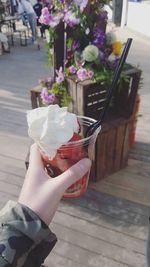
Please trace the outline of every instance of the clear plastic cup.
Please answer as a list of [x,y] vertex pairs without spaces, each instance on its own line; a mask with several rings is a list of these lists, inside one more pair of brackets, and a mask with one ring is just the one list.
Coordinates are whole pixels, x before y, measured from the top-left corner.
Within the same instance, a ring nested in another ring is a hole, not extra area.
[[[95,122],[95,120],[91,118],[82,116],[77,116],[79,124],[80,124],[80,131],[79,135],[81,136],[81,140],[73,141],[69,142],[66,144],[61,146],[57,151],[57,153],[54,159],[52,160],[49,159],[48,156],[41,151],[41,153],[45,168],[46,168],[48,173],[51,177],[55,177],[59,175],[65,171],[80,160],[84,158],[90,158],[92,162],[93,161],[95,157],[95,144],[97,136],[100,131],[101,127],[100,127],[90,136],[85,138],[85,134],[88,127],[90,125]],[[63,197],[66,198],[73,198],[78,197],[85,192],[86,192],[87,189],[90,172],[90,171],[86,174],[79,180],[75,183],[70,186],[65,192]]]

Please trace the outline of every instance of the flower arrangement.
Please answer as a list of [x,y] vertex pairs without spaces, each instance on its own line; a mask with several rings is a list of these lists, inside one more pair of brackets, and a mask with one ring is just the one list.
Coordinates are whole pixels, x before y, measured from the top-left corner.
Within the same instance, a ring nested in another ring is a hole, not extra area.
[[122,50],[123,44],[118,40],[113,32],[106,33],[107,13],[103,8],[104,1],[100,0],[52,0],[50,6],[43,8],[40,20],[41,23],[49,26],[48,42],[49,52],[49,60],[52,64],[54,43],[56,38],[58,38],[57,33],[57,27],[59,27],[60,23],[64,23],[64,26],[66,34],[66,43],[65,64],[58,70],[56,70],[56,76],[55,81],[50,80],[48,84],[43,84],[44,88],[42,91],[41,96],[43,103],[48,104],[54,103],[59,99],[61,99],[61,105],[67,105],[71,99],[67,90],[67,78],[71,75],[77,75],[77,78],[82,81],[86,79],[92,79],[96,81],[105,81],[106,83],[110,83],[114,69],[118,62]]

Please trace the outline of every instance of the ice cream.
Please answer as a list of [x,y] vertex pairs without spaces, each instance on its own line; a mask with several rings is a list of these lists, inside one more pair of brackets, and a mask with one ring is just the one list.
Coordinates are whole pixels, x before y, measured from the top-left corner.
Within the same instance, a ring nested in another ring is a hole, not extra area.
[[62,145],[67,143],[72,137],[74,133],[78,133],[79,131],[79,126],[76,115],[67,111],[67,107],[60,108],[58,105],[50,105],[47,107],[39,107],[39,108],[28,111],[27,111],[28,133],[29,135],[47,155],[49,159],[53,159],[56,155],[57,151]]

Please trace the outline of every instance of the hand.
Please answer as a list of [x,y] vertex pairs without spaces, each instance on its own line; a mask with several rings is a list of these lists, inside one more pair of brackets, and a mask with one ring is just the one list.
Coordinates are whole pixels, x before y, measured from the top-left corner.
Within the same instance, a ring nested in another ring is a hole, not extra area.
[[18,200],[21,204],[25,205],[31,209],[37,214],[38,214],[43,221],[48,225],[51,221],[55,213],[59,203],[66,189],[78,180],[88,172],[91,166],[91,161],[86,158],[81,160],[70,168],[65,172],[58,176],[54,178],[50,178],[46,172],[44,168],[40,153],[36,144],[31,146],[30,154],[29,167],[25,179],[20,195],[19,200]]

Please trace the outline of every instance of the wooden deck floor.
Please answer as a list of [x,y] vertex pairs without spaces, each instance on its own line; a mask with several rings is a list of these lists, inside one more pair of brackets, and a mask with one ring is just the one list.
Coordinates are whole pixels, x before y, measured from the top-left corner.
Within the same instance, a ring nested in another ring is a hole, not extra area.
[[[132,151],[132,157],[127,168],[111,176],[97,184],[90,185],[97,190],[89,188],[87,193],[80,199],[66,201],[62,201],[60,204],[51,226],[52,230],[57,234],[59,240],[55,248],[46,261],[46,265],[50,267],[123,267],[127,266],[134,267],[146,267],[146,243],[148,231],[148,223],[150,200],[150,170],[148,161],[138,158],[135,151]],[[39,78],[45,76],[47,71],[44,65],[46,61],[46,53],[42,50],[37,52],[35,47],[28,46],[27,48],[17,48],[13,49],[10,55],[5,55],[0,58],[0,141],[1,148],[0,151],[0,208],[10,199],[16,200],[23,182],[25,173],[24,161],[28,150],[29,140],[27,135],[26,114],[26,110],[30,108],[29,92],[29,88],[35,85]]]

